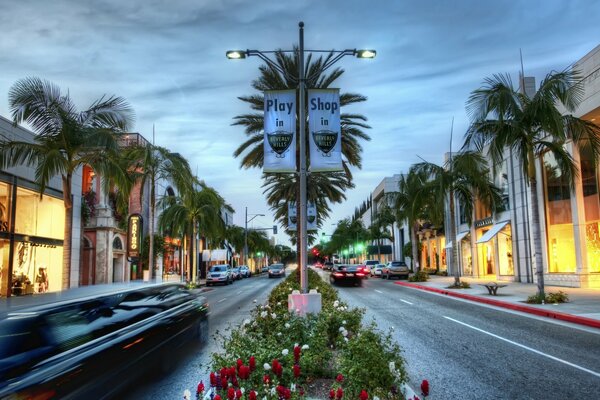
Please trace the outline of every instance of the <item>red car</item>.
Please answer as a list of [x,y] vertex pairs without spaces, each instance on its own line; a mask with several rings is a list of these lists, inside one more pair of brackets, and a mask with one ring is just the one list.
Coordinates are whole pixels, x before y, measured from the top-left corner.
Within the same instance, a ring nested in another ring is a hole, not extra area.
[[365,273],[359,270],[357,265],[336,265],[330,275],[330,284],[336,284],[347,283],[352,284],[355,286],[362,286],[362,281],[365,277]]

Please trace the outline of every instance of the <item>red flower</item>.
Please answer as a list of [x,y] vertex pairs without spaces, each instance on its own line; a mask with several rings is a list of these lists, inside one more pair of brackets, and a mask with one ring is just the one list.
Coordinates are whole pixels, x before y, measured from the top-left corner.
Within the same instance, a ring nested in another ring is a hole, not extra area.
[[238,381],[235,375],[233,375],[231,381],[233,385],[233,386],[238,387],[239,385]]
[[202,393],[205,389],[205,387],[202,381],[198,384],[197,389],[197,393]]
[[299,346],[295,346],[293,350],[294,354],[294,357],[295,363],[299,363],[299,361],[301,353],[301,348]]
[[338,387],[336,394],[336,398],[337,400],[341,400],[343,397],[343,389],[340,387]]
[[300,372],[301,374],[300,368],[296,363],[293,367],[293,373],[296,378],[300,377]]
[[421,391],[423,396],[428,396],[429,394],[429,385],[428,380],[423,380],[421,384]]
[[257,400],[257,395],[255,391],[250,391],[249,396],[249,400]]
[[269,385],[271,381],[271,379],[269,375],[267,374],[266,373],[263,377],[263,383],[267,385]]
[[234,400],[235,398],[235,389],[233,387],[229,387],[227,392],[227,396],[228,400]]
[[275,374],[279,377],[281,377],[283,370],[281,363],[276,359],[275,358],[272,362],[272,369]]
[[228,374],[228,368],[224,368],[226,367],[222,368],[221,368],[220,372],[220,376],[223,377],[227,378]]
[[336,381],[340,383],[342,383],[344,379],[343,375],[342,374],[338,374],[336,378]]
[[236,373],[236,367],[230,367],[228,373],[228,377],[231,378],[235,377]]
[[239,368],[238,374],[240,378],[244,380],[249,378],[250,370],[251,369],[247,366],[243,365]]
[[359,399],[362,400],[368,400],[369,397],[367,392],[364,390],[362,390],[359,396]]
[[237,389],[235,393],[236,399],[241,399],[243,395],[242,391],[240,390],[242,389]]
[[251,371],[254,371],[256,367],[256,361],[254,356],[251,356],[249,360],[249,366]]
[[288,388],[284,388],[283,393],[283,398],[286,400],[292,399],[291,398],[291,390]]
[[329,397],[330,399],[334,399],[335,397],[335,390],[333,389],[331,389],[329,393]]
[[243,364],[243,363],[242,359],[239,359],[238,357],[236,364],[237,364],[237,368],[239,371],[239,369]]
[[217,394],[214,398],[213,400],[222,400],[220,395]]
[[211,387],[213,387],[217,385],[217,380],[216,376],[214,372],[211,372],[210,375],[210,381]]
[[304,396],[305,392],[304,393],[304,388],[302,387],[298,387],[298,391],[300,396]]
[[226,388],[228,386],[228,382],[226,377],[222,376],[221,379],[221,386],[222,388]]

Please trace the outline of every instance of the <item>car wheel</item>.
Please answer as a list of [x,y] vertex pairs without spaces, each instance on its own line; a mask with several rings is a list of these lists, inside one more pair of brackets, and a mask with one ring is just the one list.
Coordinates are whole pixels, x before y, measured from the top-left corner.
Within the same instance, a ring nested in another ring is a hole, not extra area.
[[387,280],[391,280],[391,277],[389,273],[388,273],[386,277]]

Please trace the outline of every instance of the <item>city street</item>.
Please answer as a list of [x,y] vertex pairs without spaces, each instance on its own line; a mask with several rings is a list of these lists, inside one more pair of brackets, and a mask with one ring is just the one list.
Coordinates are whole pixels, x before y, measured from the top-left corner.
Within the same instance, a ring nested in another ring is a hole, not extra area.
[[[430,380],[431,399],[459,398],[464,399],[501,399],[524,398],[539,399],[600,398],[600,333],[558,324],[399,286],[389,281],[372,278],[364,281],[364,287],[338,287],[340,297],[354,307],[366,308],[366,321],[374,319],[381,330],[393,329],[393,336],[403,348],[411,387],[418,388],[422,379]],[[320,272],[326,278],[327,272]]]
[[210,337],[208,345],[203,347],[190,347],[168,373],[161,373],[137,383],[126,393],[122,395],[121,399],[152,400],[169,400],[182,398],[184,389],[188,389],[195,393],[196,386],[201,379],[207,384],[211,357],[211,353],[220,351],[218,343],[222,343],[221,339],[215,340],[216,335],[229,335],[228,326],[241,324],[245,318],[249,318],[249,312],[256,306],[255,299],[259,303],[264,303],[272,288],[282,280],[280,279],[268,279],[265,273],[256,277],[236,281],[233,285],[211,287],[202,294],[207,297],[210,308]]

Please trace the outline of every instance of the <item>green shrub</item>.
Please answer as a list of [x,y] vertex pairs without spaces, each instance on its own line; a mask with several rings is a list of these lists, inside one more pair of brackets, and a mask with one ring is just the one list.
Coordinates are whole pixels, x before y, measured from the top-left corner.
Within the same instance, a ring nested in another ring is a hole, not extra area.
[[544,298],[538,294],[532,295],[527,298],[526,302],[530,304],[534,304],[551,303],[551,304],[569,302],[568,294],[560,290],[556,293],[546,293]]
[[471,288],[470,284],[468,282],[464,281],[459,281],[461,282],[457,285],[453,283],[453,284],[447,287],[449,289],[466,289]]
[[429,279],[429,275],[425,271],[421,270],[422,271],[418,271],[411,276],[409,277],[409,281],[412,282],[425,282]]

